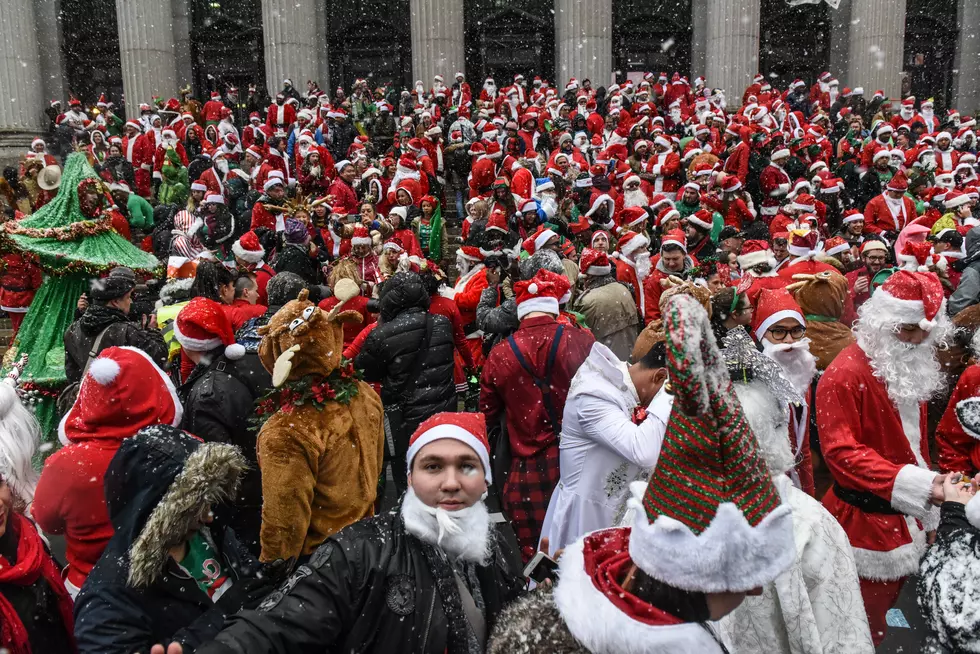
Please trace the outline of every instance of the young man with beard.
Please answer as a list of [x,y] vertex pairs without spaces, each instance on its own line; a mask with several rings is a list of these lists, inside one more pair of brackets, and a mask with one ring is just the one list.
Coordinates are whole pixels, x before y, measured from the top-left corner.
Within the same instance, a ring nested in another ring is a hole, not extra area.
[[855,310],[859,309],[870,297],[870,287],[872,278],[886,266],[888,249],[883,241],[876,239],[865,241],[861,248],[861,259],[864,266],[845,274],[848,283],[849,291]]
[[666,233],[661,243],[659,259],[650,275],[642,283],[646,300],[644,325],[661,318],[660,303],[661,295],[668,285],[667,278],[672,277],[687,278],[694,265],[692,258],[688,255],[687,238],[681,230],[673,230]]
[[944,384],[944,375],[936,355],[937,346],[944,342],[951,329],[941,283],[934,274],[898,270],[861,306],[854,329],[857,342],[841,352],[823,375],[816,390],[817,420],[824,458],[835,481],[822,502],[840,522],[848,536],[854,555],[873,638],[876,645],[883,641],[887,627],[884,614],[895,604],[906,578],[917,571],[919,560],[926,549],[927,533],[935,529],[939,518],[936,508],[943,500],[943,477],[931,469],[926,423],[926,403]]
[[[399,651],[438,652],[481,652],[502,608],[521,594],[524,583],[515,554],[498,534],[482,501],[491,478],[485,420],[481,414],[446,412],[427,419],[413,434],[407,457],[409,487],[397,509],[354,524],[328,539],[294,575],[255,611],[244,611],[235,616],[214,641],[197,648],[198,654],[226,654],[252,652],[294,652],[353,651],[382,654]],[[181,649],[171,644],[167,654],[181,653]],[[163,654],[164,648],[158,644],[152,652]]]
[[686,219],[701,209],[701,203],[700,198],[701,188],[696,182],[689,182],[682,187],[681,196],[675,206],[682,219]]
[[801,309],[790,293],[786,289],[768,290],[759,293],[752,324],[753,335],[761,346],[764,354],[778,363],[784,377],[790,382],[798,396],[806,399],[803,403],[788,405],[790,442],[796,466],[789,473],[795,485],[811,496],[815,493],[809,438],[809,429],[811,382],[817,371],[815,358],[809,351],[809,341],[806,337],[806,322]]

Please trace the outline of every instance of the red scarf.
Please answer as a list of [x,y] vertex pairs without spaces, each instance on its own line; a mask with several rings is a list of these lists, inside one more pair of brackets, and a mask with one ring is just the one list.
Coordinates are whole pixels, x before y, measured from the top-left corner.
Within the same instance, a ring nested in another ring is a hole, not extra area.
[[[73,626],[73,603],[62,581],[60,572],[52,559],[45,551],[40,536],[29,520],[17,513],[11,513],[7,523],[7,530],[13,529],[18,538],[16,563],[12,567],[5,557],[0,556],[0,584],[11,584],[25,586],[33,585],[42,575],[58,598],[59,609],[67,632],[72,639],[74,649]],[[12,654],[33,654],[27,631],[12,605],[6,598],[0,595],[0,645]]]

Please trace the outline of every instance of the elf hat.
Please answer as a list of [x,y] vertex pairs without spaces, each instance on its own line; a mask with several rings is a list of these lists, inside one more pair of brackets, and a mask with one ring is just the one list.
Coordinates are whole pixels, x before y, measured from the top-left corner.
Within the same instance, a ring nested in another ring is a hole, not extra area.
[[182,417],[182,406],[170,379],[145,352],[137,348],[113,346],[105,349],[92,362],[81,381],[78,395],[72,407],[61,421],[58,428],[59,440],[65,445],[86,438],[95,438],[106,441],[119,440],[131,436],[144,427],[156,424],[178,425]]
[[514,289],[516,297],[518,319],[520,320],[530,312],[544,312],[558,316],[560,301],[570,289],[570,284],[566,276],[544,269],[540,269],[531,280],[523,280],[514,284]]
[[602,276],[609,275],[612,270],[607,253],[589,248],[585,248],[582,252],[580,259],[580,273],[584,275],[595,276]]
[[796,556],[790,507],[782,504],[738,400],[734,395],[724,361],[713,338],[707,313],[692,296],[676,295],[668,299],[664,312],[668,370],[674,394],[674,409],[669,418],[661,456],[648,484],[633,482],[628,503],[635,516],[628,547],[631,560],[651,577],[678,589],[706,593],[747,591],[768,584],[792,564]]
[[914,324],[926,331],[930,331],[935,327],[938,314],[944,310],[945,300],[942,286],[935,274],[899,270],[890,276],[874,296],[882,294],[880,309],[896,319],[900,324]]
[[244,261],[250,263],[257,263],[263,260],[265,254],[265,250],[261,245],[255,232],[250,230],[244,234],[233,244],[232,249],[235,256]]
[[643,235],[633,232],[627,232],[618,239],[617,247],[621,255],[628,257],[637,251],[649,245],[649,240]]
[[489,447],[485,416],[481,413],[441,412],[432,416],[419,425],[411,437],[406,455],[408,474],[412,473],[412,465],[415,457],[423,447],[432,442],[443,439],[453,439],[465,444],[474,450],[482,463],[487,484],[492,483],[492,473],[489,457]]
[[761,340],[766,331],[776,323],[787,318],[793,318],[802,326],[806,325],[802,309],[787,289],[763,289],[758,296],[756,308],[753,314],[752,332],[757,340]]
[[180,310],[174,323],[174,335],[181,346],[188,350],[198,352],[208,352],[224,344],[224,354],[228,359],[235,360],[242,358],[245,353],[245,347],[236,343],[234,334],[230,320],[220,304],[204,297],[196,297]]
[[678,229],[670,231],[665,235],[661,244],[661,252],[667,246],[672,245],[680,247],[686,255],[687,249],[686,238],[684,232]]
[[767,242],[763,240],[748,240],[743,243],[740,253],[737,257],[737,261],[742,270],[748,270],[762,264],[769,264],[771,269],[775,269],[778,264]]

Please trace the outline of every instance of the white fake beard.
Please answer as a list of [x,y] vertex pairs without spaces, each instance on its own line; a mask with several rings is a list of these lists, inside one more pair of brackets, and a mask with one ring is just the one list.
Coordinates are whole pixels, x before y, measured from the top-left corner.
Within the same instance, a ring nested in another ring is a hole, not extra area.
[[464,276],[470,271],[471,265],[469,261],[462,256],[458,256],[456,262],[457,270],[460,277]]
[[633,191],[626,191],[624,194],[624,201],[623,206],[627,208],[629,207],[646,206],[650,203],[649,202],[646,196],[640,188]]
[[634,260],[635,268],[638,279],[643,280],[648,276],[651,270],[651,257],[649,252],[641,251],[640,253],[636,254]]
[[912,402],[920,403],[928,400],[944,387],[945,380],[940,363],[935,356],[937,344],[942,343],[951,329],[951,322],[942,311],[938,317],[938,323],[921,344],[915,345],[902,342],[896,336],[896,320],[878,308],[870,300],[862,306],[854,331],[858,344],[867,355],[875,375],[884,382],[890,399],[896,405]]
[[227,161],[220,159],[215,164],[216,168],[223,174],[227,174],[229,170],[229,165]]
[[815,358],[809,350],[810,339],[805,338],[793,343],[773,343],[763,338],[761,342],[764,354],[778,363],[782,369],[784,375],[797,391],[805,397],[809,393],[810,384],[817,371]]
[[483,502],[479,501],[469,507],[454,511],[431,507],[423,503],[414,492],[410,486],[402,499],[401,514],[407,532],[428,543],[441,548],[452,558],[466,560],[483,566],[490,560],[491,546],[489,513]]

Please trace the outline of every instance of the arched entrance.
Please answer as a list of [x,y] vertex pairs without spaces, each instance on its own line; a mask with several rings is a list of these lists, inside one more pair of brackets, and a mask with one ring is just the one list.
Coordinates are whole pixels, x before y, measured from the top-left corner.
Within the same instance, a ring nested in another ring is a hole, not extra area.
[[114,0],[62,0],[60,17],[62,21],[62,49],[65,73],[69,91],[78,97],[86,106],[94,105],[101,93],[105,93],[110,101],[121,107],[123,92],[117,20]]
[[[828,69],[830,58],[830,32],[829,9],[826,3],[789,6],[786,0],[763,0],[761,7],[760,36],[760,72],[765,75],[774,88],[785,90],[794,79],[800,78],[808,85],[815,82],[820,73]],[[841,80],[841,88],[848,84],[845,80]]]
[[191,42],[195,95],[206,99],[209,86],[207,76],[212,74],[221,86],[231,85],[240,88],[240,97],[244,97],[248,84],[253,83],[260,89],[265,88],[265,74],[261,6],[261,0],[238,0],[234,2],[215,2],[211,0],[192,0]]
[[392,2],[380,2],[376,0],[343,1],[327,2],[327,14],[330,24],[328,43],[328,54],[330,61],[330,75],[332,88],[341,85],[348,90],[356,79],[365,78],[372,89],[382,86],[393,86],[397,89],[411,88],[411,42],[409,4],[408,0],[396,0]]
[[[517,73],[523,74],[530,82],[536,75],[554,83],[554,32],[553,2],[538,0],[508,3],[484,0],[468,0],[465,5],[466,38],[465,43],[466,72],[474,93],[478,93],[486,77],[493,77],[499,89],[510,85]],[[510,5],[501,10],[502,5]]]
[[653,2],[635,2],[631,0],[613,0],[613,31],[614,65],[619,72],[618,79],[622,81],[631,73],[654,72],[678,72],[682,75],[688,75],[691,65],[692,8],[690,0],[657,0]]
[[[957,9],[955,0],[908,0],[906,16],[906,28],[904,50],[904,58],[906,78],[903,84],[903,94],[910,93],[920,100],[933,97],[937,116],[942,113],[950,106],[952,85],[953,62],[960,26],[957,22]],[[962,26],[973,30],[976,26]]]

